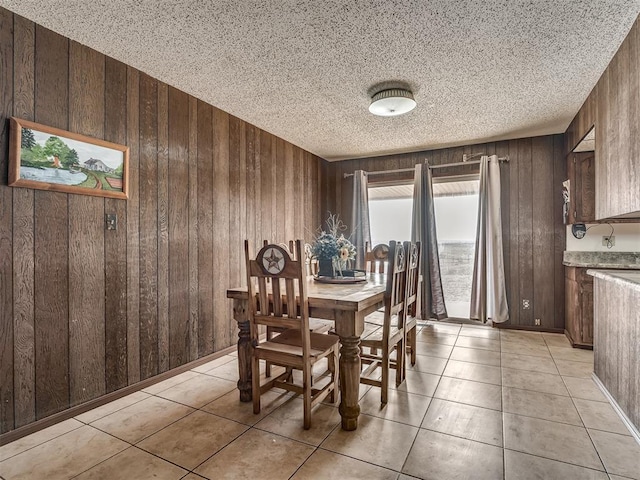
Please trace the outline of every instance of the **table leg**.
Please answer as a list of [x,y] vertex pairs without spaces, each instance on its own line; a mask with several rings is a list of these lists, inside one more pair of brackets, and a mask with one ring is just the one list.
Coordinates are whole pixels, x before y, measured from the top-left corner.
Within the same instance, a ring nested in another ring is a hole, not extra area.
[[239,327],[237,348],[238,352],[238,358],[239,378],[237,385],[240,392],[240,401],[244,402],[248,402],[252,401],[252,381],[251,366],[252,348],[250,334],[250,326],[247,311],[248,304],[246,300],[233,299],[233,312],[234,318],[237,322]]
[[341,347],[339,364],[340,366],[340,380],[341,402],[339,407],[339,411],[342,418],[342,429],[349,431],[357,429],[358,419],[360,408],[358,400],[360,379],[361,364],[359,343],[360,345],[360,336],[340,336]]

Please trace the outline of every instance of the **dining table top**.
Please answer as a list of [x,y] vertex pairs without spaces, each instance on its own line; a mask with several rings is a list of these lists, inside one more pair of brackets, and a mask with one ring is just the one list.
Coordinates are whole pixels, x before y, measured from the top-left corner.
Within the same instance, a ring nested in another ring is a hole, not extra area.
[[[386,276],[382,274],[372,273],[366,275],[366,281],[354,283],[324,283],[311,276],[307,277],[306,289],[309,306],[313,308],[323,308],[335,310],[341,310],[362,311],[383,301],[386,288]],[[243,300],[248,299],[247,286],[230,288],[227,291],[227,297],[232,299]]]

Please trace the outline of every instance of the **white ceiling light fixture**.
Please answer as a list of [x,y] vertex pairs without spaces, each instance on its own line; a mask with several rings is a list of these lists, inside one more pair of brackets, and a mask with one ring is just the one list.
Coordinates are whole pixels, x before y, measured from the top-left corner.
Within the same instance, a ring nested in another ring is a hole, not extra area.
[[409,112],[415,108],[417,104],[413,96],[412,92],[406,89],[398,88],[393,88],[380,91],[373,96],[368,110],[373,114],[380,116],[398,116]]

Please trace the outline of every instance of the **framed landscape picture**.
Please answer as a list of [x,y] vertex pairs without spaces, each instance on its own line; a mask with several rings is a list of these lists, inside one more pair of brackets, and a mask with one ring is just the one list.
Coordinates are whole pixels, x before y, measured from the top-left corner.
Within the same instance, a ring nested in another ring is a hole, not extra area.
[[114,198],[126,199],[128,192],[128,147],[12,117],[11,122],[9,153],[9,179],[8,184],[12,186]]

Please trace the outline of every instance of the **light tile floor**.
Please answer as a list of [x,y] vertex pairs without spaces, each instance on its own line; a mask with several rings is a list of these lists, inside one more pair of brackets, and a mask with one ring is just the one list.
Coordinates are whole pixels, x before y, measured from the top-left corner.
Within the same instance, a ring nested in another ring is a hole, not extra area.
[[563,335],[501,330],[464,324],[430,323],[419,328],[418,363],[408,371],[406,382],[390,391],[389,402],[384,408],[379,403],[379,389],[362,386],[360,426],[356,432],[341,431],[337,405],[321,404],[313,411],[311,431],[302,430],[302,400],[281,391],[271,391],[263,397],[261,414],[253,415],[251,404],[239,402],[235,384],[237,377],[237,358],[231,354],[0,448],[0,477],[5,480],[24,479],[237,479],[438,479],[581,479],[605,480],[640,479],[640,448],[590,377],[593,363],[593,352],[572,349]]

